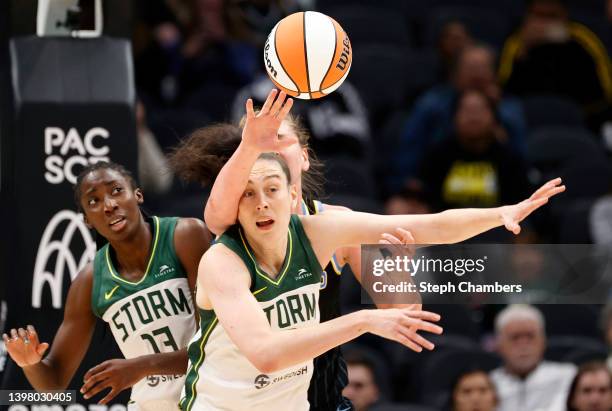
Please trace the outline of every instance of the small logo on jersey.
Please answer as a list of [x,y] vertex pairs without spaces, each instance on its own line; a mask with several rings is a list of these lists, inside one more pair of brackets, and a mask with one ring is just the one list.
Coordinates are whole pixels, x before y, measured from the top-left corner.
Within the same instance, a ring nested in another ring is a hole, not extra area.
[[181,378],[185,375],[181,374],[178,374],[174,375],[151,375],[146,377],[147,384],[151,387],[156,387],[161,381],[161,383],[170,382]]
[[255,378],[254,383],[256,389],[260,389],[264,388],[270,384],[270,380],[269,376],[264,374],[260,374]]
[[148,376],[146,377],[147,383],[150,387],[156,387],[159,383],[160,379],[159,376],[154,375],[152,376]]
[[104,294],[105,298],[105,300],[109,300],[113,295],[115,292],[115,291],[121,286],[117,285],[111,291],[107,292]]
[[171,273],[175,271],[175,268],[169,266],[164,264],[165,265],[160,266],[159,268],[159,272],[154,276],[157,278],[164,275]]
[[295,278],[295,280],[299,280],[312,276],[312,273],[311,273],[307,270],[303,268],[299,269],[297,275]]

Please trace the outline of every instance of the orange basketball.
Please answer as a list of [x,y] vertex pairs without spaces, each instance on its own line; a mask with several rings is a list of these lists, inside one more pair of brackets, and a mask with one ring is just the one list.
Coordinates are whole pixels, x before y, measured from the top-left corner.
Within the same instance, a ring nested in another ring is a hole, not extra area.
[[276,86],[290,95],[302,99],[314,99],[322,97],[336,90],[346,78],[350,69],[352,61],[352,50],[349,38],[342,28],[335,20],[324,14],[318,12],[309,11],[295,13],[282,19],[272,30],[267,39],[264,49],[264,62],[269,76]]

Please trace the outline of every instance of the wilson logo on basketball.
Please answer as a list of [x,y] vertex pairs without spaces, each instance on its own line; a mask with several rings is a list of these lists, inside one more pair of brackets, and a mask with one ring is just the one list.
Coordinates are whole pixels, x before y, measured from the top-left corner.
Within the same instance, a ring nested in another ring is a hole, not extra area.
[[[69,274],[72,281],[85,265],[94,258],[96,247],[88,229],[83,221],[82,215],[76,213],[70,210],[62,210],[52,217],[44,231],[38,249],[35,262],[32,287],[32,307],[40,308],[44,288],[46,284],[51,288],[52,307],[59,309],[62,305],[62,299],[63,279],[65,274]],[[83,250],[78,254],[72,254],[75,249]],[[75,241],[80,237],[80,241]]]
[[346,33],[343,42],[343,49],[336,67],[337,68],[344,71],[349,61],[351,51],[350,42]]
[[278,72],[277,71],[272,64],[272,63],[269,57],[269,50],[270,48],[269,39],[268,39],[265,44],[264,53],[265,58],[266,66],[269,72],[275,77],[277,77]]

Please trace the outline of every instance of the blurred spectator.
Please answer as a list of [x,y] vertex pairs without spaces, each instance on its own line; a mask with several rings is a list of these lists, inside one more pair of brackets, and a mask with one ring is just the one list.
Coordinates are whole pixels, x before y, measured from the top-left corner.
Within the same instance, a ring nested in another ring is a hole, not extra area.
[[[294,99],[293,114],[301,118],[312,138],[310,144],[319,157],[331,157],[338,154],[351,156],[360,160],[370,160],[371,146],[370,127],[365,108],[358,93],[349,81],[345,81],[340,88],[325,98],[313,100],[305,100]],[[233,124],[237,124],[245,113],[245,101],[249,98],[253,99],[255,106],[261,106],[265,100],[269,92],[274,86],[267,75],[262,75],[257,80],[245,87],[235,96],[231,116]],[[367,169],[368,163],[362,163]]]
[[473,39],[464,23],[458,20],[450,20],[443,25],[438,36],[438,52],[441,62],[440,72],[441,70],[439,81],[445,81],[450,75],[452,66],[454,65],[458,55],[464,48],[473,43]]
[[243,85],[251,81],[257,69],[258,56],[257,49],[251,37],[251,31],[245,22],[231,14],[232,9],[227,4],[228,0],[179,0],[172,2],[174,16],[153,29],[154,39],[135,57],[137,85],[147,104],[152,104],[156,106],[188,105],[192,107],[201,107],[210,113],[214,119],[222,120],[229,105],[229,98]]
[[494,101],[478,90],[469,90],[458,95],[456,112],[452,123],[454,128],[446,139],[433,146],[424,157],[418,179],[422,185],[425,198],[431,211],[440,211],[451,208],[474,207],[491,207],[518,202],[527,197],[528,185],[525,167],[521,158],[508,147],[502,144],[497,136],[503,132],[496,118],[497,111]]
[[567,364],[544,361],[543,357],[546,346],[546,342],[544,318],[540,311],[530,305],[511,305],[500,312],[496,318],[495,327],[498,349],[503,361],[503,366],[491,372],[492,379],[496,387],[500,402],[498,411],[515,411],[519,410],[540,411],[564,411],[571,381],[576,372],[576,367],[572,364]]
[[453,386],[451,394],[451,411],[495,411],[497,404],[497,397],[493,383],[487,373],[480,369],[475,369],[466,371],[460,374]]
[[379,388],[375,378],[375,366],[367,357],[358,351],[350,351],[345,354],[345,359],[347,364],[349,384],[343,389],[343,395],[351,401],[354,407],[355,411],[366,411],[379,400]]
[[505,90],[522,96],[530,94],[559,94],[571,98],[583,107],[591,125],[598,127],[603,122],[612,102],[612,71],[608,54],[598,37],[587,27],[569,20],[567,8],[563,0],[530,0],[521,26],[516,33],[509,37],[504,46],[500,61],[499,78]]
[[590,211],[589,220],[591,236],[595,244],[607,246],[612,245],[612,194],[608,194],[598,199],[593,205]]
[[592,362],[581,366],[578,371],[572,382],[569,395],[567,399],[567,411],[608,411],[612,410],[612,376],[609,370],[604,363]]
[[601,328],[603,332],[604,338],[609,350],[609,355],[606,362],[609,369],[612,371],[612,303],[608,303],[603,309],[600,318],[600,322]]
[[453,126],[454,107],[459,94],[469,89],[478,89],[490,98],[498,102],[497,113],[501,124],[507,132],[506,136],[498,135],[505,140],[518,152],[524,153],[526,126],[523,110],[520,102],[516,99],[501,95],[495,76],[495,54],[489,47],[479,45],[467,46],[458,56],[455,67],[452,72],[449,84],[435,87],[418,99],[415,104],[402,134],[395,159],[395,174],[387,184],[393,193],[399,191],[409,178],[416,175],[424,154],[430,146],[438,142],[449,135]]
[[172,185],[173,174],[169,167],[166,159],[155,137],[146,124],[146,117],[144,105],[138,101],[136,108],[137,131],[138,143],[138,171],[139,181],[145,193],[163,194],[169,191]]

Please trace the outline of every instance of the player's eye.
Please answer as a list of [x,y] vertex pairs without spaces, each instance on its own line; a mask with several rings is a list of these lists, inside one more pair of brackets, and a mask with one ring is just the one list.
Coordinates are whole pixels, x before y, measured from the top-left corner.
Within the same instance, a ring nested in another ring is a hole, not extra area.
[[245,191],[243,195],[246,198],[252,197],[253,196],[253,192],[251,191]]
[[112,193],[112,194],[116,194],[122,192],[122,187],[118,186],[117,186],[113,188]]

